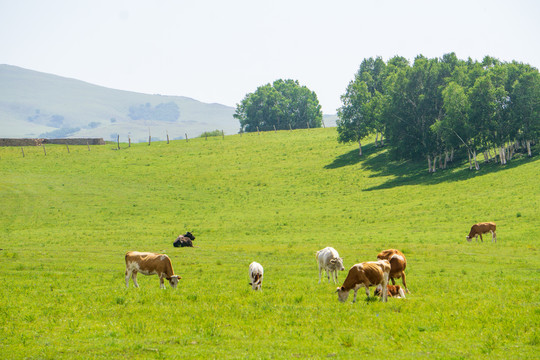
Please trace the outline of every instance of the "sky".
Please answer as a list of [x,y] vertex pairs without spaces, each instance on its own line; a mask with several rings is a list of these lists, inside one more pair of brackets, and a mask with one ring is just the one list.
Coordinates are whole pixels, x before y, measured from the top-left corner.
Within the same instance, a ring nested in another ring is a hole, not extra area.
[[505,62],[515,60],[540,68],[540,0],[460,0],[446,1],[424,0],[275,0],[269,1],[247,0],[212,1],[208,0],[0,0],[0,63],[76,79],[111,88],[153,94],[186,96],[208,103],[218,103],[234,107],[248,94],[277,79],[294,79],[316,93],[325,114],[334,114],[341,105],[340,98],[364,58],[381,56],[385,61],[397,54],[412,61],[419,53],[432,59],[454,51],[459,59],[481,60],[486,54]]

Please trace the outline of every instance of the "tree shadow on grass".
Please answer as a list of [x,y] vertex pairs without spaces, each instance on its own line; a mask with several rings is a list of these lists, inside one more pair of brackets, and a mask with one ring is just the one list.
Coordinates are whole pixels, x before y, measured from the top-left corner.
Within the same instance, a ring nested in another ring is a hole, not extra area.
[[332,163],[325,166],[324,169],[335,169],[343,167],[348,166],[354,165],[365,160],[369,156],[379,150],[372,143],[362,147],[363,156],[359,156],[359,149],[357,148],[337,157]]
[[501,165],[493,162],[488,163],[480,162],[480,170],[470,170],[469,165],[466,159],[459,159],[448,165],[448,169],[444,170],[439,169],[434,173],[428,173],[427,166],[424,162],[405,160],[397,161],[391,159],[388,151],[384,148],[377,148],[372,144],[365,146],[366,151],[362,157],[358,157],[358,150],[351,151],[338,157],[330,164],[325,166],[325,169],[334,169],[359,163],[363,166],[361,167],[373,173],[369,177],[390,177],[390,179],[379,185],[363,189],[363,191],[369,191],[385,189],[408,185],[433,185],[445,182],[452,182],[461,181],[505,170],[514,168],[520,165],[540,160],[540,156],[535,156],[528,158],[526,154],[520,153],[516,154],[514,158],[505,165]]

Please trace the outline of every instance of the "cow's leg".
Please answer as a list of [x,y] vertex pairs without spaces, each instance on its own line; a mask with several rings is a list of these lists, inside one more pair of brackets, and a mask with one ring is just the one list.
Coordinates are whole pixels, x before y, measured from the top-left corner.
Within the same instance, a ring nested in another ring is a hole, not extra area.
[[131,270],[130,272],[127,268],[125,274],[126,288],[130,287],[129,286],[129,280],[131,276]]
[[390,278],[392,282],[392,285],[395,285],[395,279],[392,277]]
[[330,283],[330,274],[331,270],[327,269],[326,270],[327,277],[328,279],[328,283]]
[[319,283],[321,283],[322,273],[322,268],[320,264],[319,265]]
[[483,239],[482,234],[479,234],[481,241],[482,243],[483,241]]
[[404,286],[406,293],[410,293],[408,289],[406,283],[406,279],[405,274],[403,271],[401,274],[403,286]]
[[332,277],[335,285],[336,283],[337,285],[337,281],[338,271],[336,268],[333,272]]
[[358,288],[355,288],[354,291],[353,303],[355,303],[357,298],[357,296]]
[[164,280],[165,279],[161,276],[159,277],[160,281],[160,287],[161,289],[165,289]]
[[491,231],[492,235],[492,243],[493,241],[496,242],[496,233],[495,231]]
[[387,288],[389,276],[389,273],[383,273],[383,281],[382,286],[385,291],[382,292],[382,296],[383,295],[381,299],[383,302],[387,302],[387,298],[388,294]]
[[132,276],[132,277],[134,284],[134,285],[137,289],[139,286],[137,282],[137,271],[133,271]]

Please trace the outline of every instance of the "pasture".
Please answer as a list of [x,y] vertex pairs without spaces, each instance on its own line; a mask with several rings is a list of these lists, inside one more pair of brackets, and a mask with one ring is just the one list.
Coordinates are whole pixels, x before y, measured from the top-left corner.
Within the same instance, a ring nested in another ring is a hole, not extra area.
[[[366,145],[362,159],[357,157],[357,144],[337,144],[335,128],[249,134],[147,144],[93,146],[89,152],[86,146],[47,146],[47,156],[40,147],[23,149],[0,147],[0,359],[140,358],[198,359],[383,358],[404,359],[417,358],[488,359],[537,358],[540,344],[540,156],[515,158],[505,166],[481,163],[480,171],[470,171],[463,161],[447,170],[428,175],[424,163],[390,161],[386,150]],[[379,250],[397,247],[407,256],[407,299],[391,299],[383,304],[359,291],[357,303],[339,303],[335,292],[354,263],[375,260]],[[139,289],[124,286],[124,254],[129,250],[163,252],[170,256],[176,274],[182,276],[177,289],[160,290],[157,276],[138,275]],[[339,285],[319,283],[315,252],[327,246],[335,247],[344,259],[345,271],[339,273]],[[486,234],[483,244],[464,240],[472,224],[483,221],[497,222],[497,244]],[[259,293],[249,287],[248,266],[254,260],[264,265],[264,283]],[[173,248],[172,241],[187,230],[196,235],[195,248]]]

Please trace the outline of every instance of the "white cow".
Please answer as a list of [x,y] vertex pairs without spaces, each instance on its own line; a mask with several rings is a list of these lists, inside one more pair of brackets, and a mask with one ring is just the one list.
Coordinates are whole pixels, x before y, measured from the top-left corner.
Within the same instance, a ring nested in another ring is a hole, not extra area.
[[338,271],[344,271],[343,260],[335,249],[331,247],[326,247],[316,253],[316,258],[318,262],[319,270],[319,283],[321,283],[322,270],[324,269],[326,271],[329,283],[330,281],[330,273],[335,283],[337,283],[338,275]]
[[253,290],[258,290],[262,289],[263,273],[264,271],[262,265],[256,262],[252,262],[249,266],[250,285],[251,285]]

